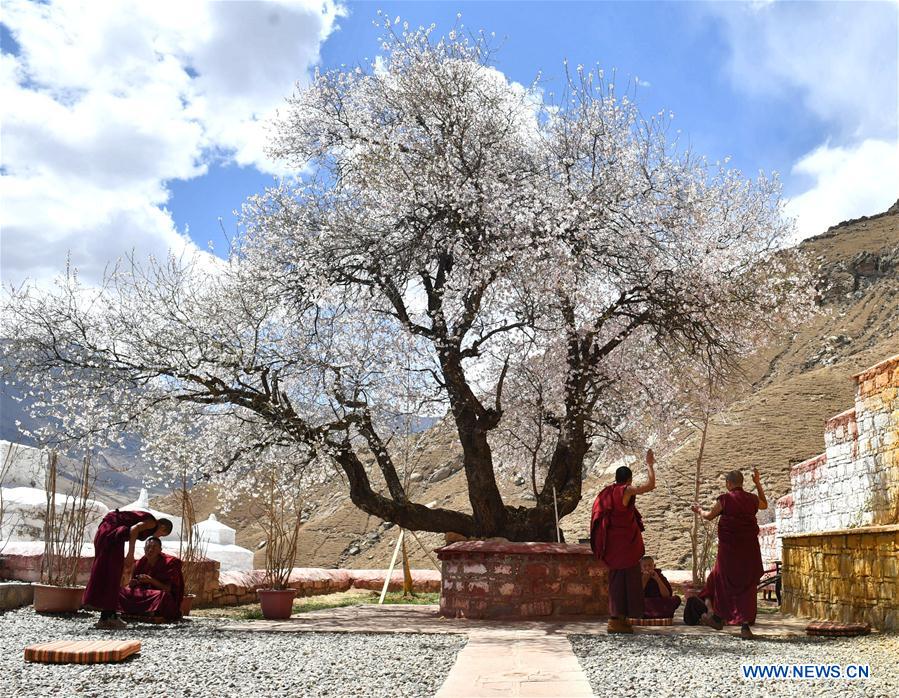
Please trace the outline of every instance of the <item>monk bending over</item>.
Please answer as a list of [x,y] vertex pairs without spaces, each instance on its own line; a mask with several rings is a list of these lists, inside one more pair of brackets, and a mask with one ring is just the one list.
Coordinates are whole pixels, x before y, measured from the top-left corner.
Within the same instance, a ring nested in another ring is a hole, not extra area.
[[651,449],[646,452],[646,462],[648,474],[647,482],[639,486],[632,485],[633,474],[630,468],[623,466],[616,470],[615,483],[603,488],[594,502],[591,519],[591,547],[596,558],[604,563],[609,568],[609,602],[610,616],[607,631],[611,633],[633,633],[633,628],[626,618],[642,618],[644,610],[644,599],[640,560],[645,551],[642,536],[644,528],[641,517],[635,506],[636,495],[651,491],[655,486],[654,455]]
[[753,636],[750,626],[755,623],[757,610],[757,586],[763,572],[763,568],[758,536],[759,530],[755,513],[768,506],[761,483],[758,469],[753,469],[753,477],[758,496],[743,491],[743,474],[739,471],[732,471],[725,476],[726,493],[719,496],[710,511],[706,512],[696,503],[691,507],[694,512],[710,521],[720,516],[718,527],[718,550],[715,564],[699,597],[710,607],[710,612],[702,614],[702,622],[719,631],[725,623],[741,626],[741,637],[750,640]]
[[681,603],[681,598],[673,593],[671,585],[661,571],[657,569],[651,556],[644,556],[640,561],[644,599],[644,618],[673,618],[674,613]]
[[127,586],[119,591],[119,611],[131,615],[161,616],[171,622],[181,619],[181,604],[184,594],[184,585],[181,560],[176,557],[163,553],[161,540],[153,535],[145,542],[145,554],[135,565],[133,575]]
[[[113,510],[106,515],[100,524],[94,539],[95,556],[87,586],[83,598],[83,604],[100,610],[101,615],[96,627],[106,629],[121,629],[127,626],[117,615],[120,589],[131,579],[131,569],[134,564],[134,554],[136,539],[145,540],[153,535],[163,537],[172,531],[172,522],[167,519],[156,519],[150,512]],[[128,544],[127,555],[125,551],[126,540]]]

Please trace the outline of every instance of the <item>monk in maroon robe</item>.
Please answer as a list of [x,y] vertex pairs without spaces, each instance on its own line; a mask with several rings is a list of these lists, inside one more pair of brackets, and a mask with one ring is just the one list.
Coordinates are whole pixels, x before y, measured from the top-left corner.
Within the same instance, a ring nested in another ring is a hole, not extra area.
[[641,517],[635,505],[636,495],[651,491],[655,486],[654,455],[651,449],[645,454],[649,480],[639,487],[632,484],[633,472],[625,465],[616,470],[615,483],[604,488],[596,498],[592,509],[590,541],[595,558],[603,562],[609,570],[609,602],[610,616],[607,631],[611,633],[632,633],[633,629],[627,618],[641,618],[644,610],[640,560],[645,551],[642,536],[644,528]]
[[160,616],[170,622],[181,619],[181,604],[184,594],[184,585],[181,560],[174,556],[163,553],[160,539],[152,535],[145,543],[145,554],[135,565],[133,575],[127,587],[122,588],[119,593],[119,611],[129,615]]
[[727,492],[719,496],[709,513],[704,511],[695,503],[691,509],[708,521],[720,516],[718,527],[718,550],[715,564],[699,597],[711,608],[711,613],[705,614],[702,619],[705,624],[720,630],[725,623],[741,626],[741,637],[750,640],[753,636],[750,626],[755,623],[757,610],[757,587],[763,571],[763,567],[758,537],[759,530],[756,517],[758,511],[768,506],[761,483],[758,469],[753,470],[753,479],[758,495],[743,491],[743,474],[733,470],[724,477]]
[[640,561],[644,599],[644,618],[673,618],[675,612],[681,603],[681,598],[673,593],[672,586],[662,572],[655,567],[654,561],[651,556],[644,556]]
[[[157,520],[152,514],[142,511],[120,511],[116,509],[106,515],[100,524],[94,539],[94,559],[89,580],[83,598],[83,604],[101,610],[101,615],[97,627],[105,629],[121,629],[127,626],[117,615],[120,588],[130,580],[136,540],[144,540],[152,535],[165,536],[172,531],[172,522],[167,519]],[[128,545],[127,555],[124,548],[127,541]]]

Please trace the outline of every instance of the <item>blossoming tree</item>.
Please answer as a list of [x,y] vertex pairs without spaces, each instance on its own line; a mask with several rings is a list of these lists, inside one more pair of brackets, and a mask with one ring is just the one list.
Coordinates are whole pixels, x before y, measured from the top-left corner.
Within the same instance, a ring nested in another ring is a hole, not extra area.
[[[136,432],[160,462],[171,448],[191,453],[197,473],[233,486],[263,459],[344,479],[356,507],[409,529],[533,540],[554,539],[554,490],[562,517],[578,505],[588,451],[602,441],[619,439],[677,392],[677,365],[696,361],[715,372],[757,346],[771,329],[807,305],[804,279],[788,270],[789,256],[779,252],[791,228],[781,217],[778,182],[761,177],[755,182],[679,149],[669,138],[669,121],[663,114],[647,119],[598,72],[574,71],[559,104],[548,103],[538,88],[513,84],[491,66],[488,40],[385,27],[383,58],[371,66],[323,73],[290,98],[274,129],[270,153],[296,166],[300,176],[247,201],[231,255],[211,272],[185,260],[117,265],[100,288],[85,288],[70,274],[51,292],[22,288],[11,295],[6,362],[19,377],[47,394],[37,407],[55,416],[55,432],[76,439],[117,439]],[[398,457],[403,416],[445,413],[459,438],[471,511],[426,506],[409,494],[409,474]],[[536,496],[532,507],[509,506],[497,486],[505,467],[527,468]]]

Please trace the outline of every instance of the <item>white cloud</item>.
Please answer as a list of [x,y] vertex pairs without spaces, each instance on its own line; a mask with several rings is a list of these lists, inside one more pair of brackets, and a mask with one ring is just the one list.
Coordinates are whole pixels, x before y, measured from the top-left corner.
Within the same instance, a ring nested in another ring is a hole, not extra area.
[[899,145],[882,140],[868,139],[855,146],[847,147],[823,145],[801,158],[792,168],[793,174],[813,177],[815,182],[809,190],[787,201],[786,209],[789,215],[796,218],[798,239],[824,232],[828,227],[844,220],[881,212],[890,207],[899,198]]
[[86,279],[95,279],[109,261],[134,250],[137,255],[198,252],[188,237],[176,230],[170,215],[162,208],[168,199],[167,181],[201,176],[212,158],[222,157],[275,174],[281,168],[263,155],[264,123],[299,81],[304,82],[342,11],[332,0],[300,0],[276,2],[93,2],[55,1],[45,4],[6,0],[2,19],[19,45],[18,55],[0,55],[0,120],[2,124],[2,175],[0,179],[0,215],[3,283],[18,283],[25,277],[43,279],[62,269],[68,252]]
[[830,226],[847,219],[882,212],[899,197],[899,113],[897,109],[899,32],[899,3],[870,2],[808,3],[769,1],[746,4],[713,2],[703,7],[718,19],[731,51],[726,69],[735,87],[755,95],[774,95],[797,102],[822,123],[824,143],[794,161],[790,171],[796,183],[812,178],[812,186],[787,200],[787,212],[797,219],[799,239],[823,232]]
[[895,138],[897,125],[897,30],[899,26],[899,2],[828,2],[824,3],[772,2],[747,5],[717,2],[706,5],[706,9],[720,19],[731,50],[727,69],[736,87],[757,94],[777,94],[800,100],[807,108],[839,133],[833,134],[859,139],[873,136]]

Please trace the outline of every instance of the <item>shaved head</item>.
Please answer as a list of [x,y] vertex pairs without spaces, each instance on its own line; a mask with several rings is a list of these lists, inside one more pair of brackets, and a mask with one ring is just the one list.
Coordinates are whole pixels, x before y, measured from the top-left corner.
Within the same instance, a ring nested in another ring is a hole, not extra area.
[[616,469],[615,480],[617,484],[622,484],[627,483],[631,481],[633,476],[632,471],[629,467],[625,466],[621,466]]
[[735,487],[742,487],[744,480],[742,472],[738,470],[734,470],[727,473],[725,477],[726,482]]

